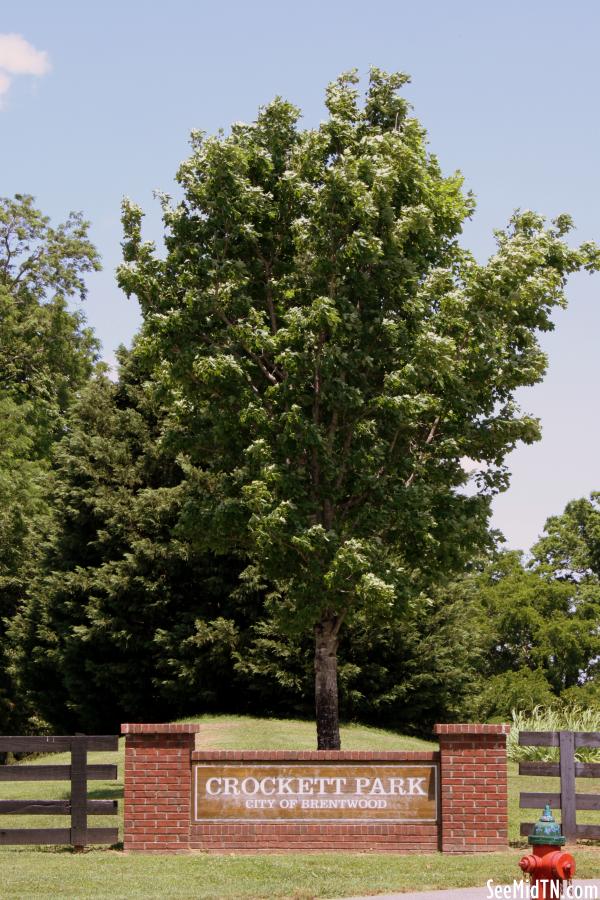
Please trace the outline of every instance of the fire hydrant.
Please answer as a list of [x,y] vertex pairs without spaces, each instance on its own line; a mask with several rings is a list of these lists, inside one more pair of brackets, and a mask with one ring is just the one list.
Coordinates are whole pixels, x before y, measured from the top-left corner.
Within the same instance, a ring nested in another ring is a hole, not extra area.
[[560,833],[560,827],[553,817],[550,806],[546,805],[542,815],[528,838],[528,842],[533,848],[532,853],[523,857],[519,864],[522,871],[530,876],[530,897],[539,900],[548,900],[562,896],[564,881],[570,882],[576,871],[575,860],[570,853],[555,848],[564,846],[566,838]]

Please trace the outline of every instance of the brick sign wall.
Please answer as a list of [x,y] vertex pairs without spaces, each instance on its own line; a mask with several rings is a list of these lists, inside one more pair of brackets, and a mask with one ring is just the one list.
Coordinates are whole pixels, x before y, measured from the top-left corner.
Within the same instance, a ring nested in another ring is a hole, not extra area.
[[125,849],[130,851],[183,852],[191,850],[218,851],[320,850],[331,849],[420,852],[442,849],[447,852],[487,851],[507,846],[506,735],[509,726],[437,725],[440,752],[276,751],[195,751],[194,743],[200,724],[172,725],[129,724],[121,726],[126,738],[125,779]]

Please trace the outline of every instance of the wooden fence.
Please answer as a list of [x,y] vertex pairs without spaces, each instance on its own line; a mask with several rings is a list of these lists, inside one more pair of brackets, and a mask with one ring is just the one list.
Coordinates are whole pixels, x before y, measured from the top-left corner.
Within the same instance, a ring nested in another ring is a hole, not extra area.
[[[548,803],[552,809],[561,809],[561,823],[562,833],[569,842],[575,841],[579,838],[592,839],[600,839],[600,825],[578,825],[576,821],[577,810],[600,810],[600,794],[576,792],[575,779],[579,777],[600,777],[600,763],[584,763],[575,761],[575,750],[580,747],[600,748],[600,732],[548,731],[550,732],[520,732],[518,744],[526,746],[558,747],[560,751],[560,762],[522,761],[519,765],[519,775],[560,777],[560,793],[538,792],[520,792],[520,808],[539,809]],[[533,828],[533,823],[521,823],[520,835],[529,835]]]
[[113,780],[117,778],[117,765],[88,765],[87,758],[88,751],[115,751],[118,747],[118,736],[98,736],[76,735],[72,736],[0,736],[0,752],[35,753],[71,752],[70,765],[0,765],[0,782],[13,781],[70,781],[71,787],[70,800],[0,800],[0,815],[70,815],[70,828],[30,828],[0,829],[0,845],[25,844],[71,844],[78,850],[89,844],[112,844],[118,841],[118,828],[89,828],[87,822],[88,815],[117,815],[118,805],[116,800],[89,800],[87,794],[87,780]]

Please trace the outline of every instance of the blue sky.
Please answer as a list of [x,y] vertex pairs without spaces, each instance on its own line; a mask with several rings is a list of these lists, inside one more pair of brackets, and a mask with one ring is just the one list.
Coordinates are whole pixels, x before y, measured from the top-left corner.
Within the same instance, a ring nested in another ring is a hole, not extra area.
[[[148,210],[147,236],[160,239],[160,218],[152,190],[172,190],[175,169],[188,152],[188,134],[193,127],[212,132],[235,121],[253,119],[258,106],[279,93],[302,107],[307,126],[322,119],[324,85],[342,71],[356,66],[364,74],[371,64],[412,74],[407,93],[446,172],[460,167],[479,204],[465,232],[465,241],[482,260],[493,248],[492,229],[504,226],[515,207],[534,209],[551,217],[565,210],[576,219],[576,239],[600,239],[600,122],[598,111],[600,64],[597,50],[600,8],[593,0],[529,0],[429,2],[330,0],[230,2],[107,0],[95,5],[67,0],[22,0],[0,6],[0,35],[19,35],[40,54],[25,58],[16,43],[0,45],[0,195],[29,192],[55,221],[64,218],[71,209],[82,210],[92,223],[91,235],[103,255],[104,272],[90,278],[86,314],[102,341],[106,359],[112,359],[116,345],[129,342],[140,321],[135,303],[124,298],[114,284],[114,270],[120,259],[120,201],[127,194]],[[600,279],[579,275],[569,283],[569,309],[556,315],[556,331],[542,342],[551,360],[545,383],[519,393],[522,406],[543,420],[543,440],[535,446],[516,449],[509,459],[513,486],[495,502],[494,524],[505,533],[510,546],[527,549],[541,531],[547,516],[560,512],[569,499],[600,489],[598,391],[600,383]]]

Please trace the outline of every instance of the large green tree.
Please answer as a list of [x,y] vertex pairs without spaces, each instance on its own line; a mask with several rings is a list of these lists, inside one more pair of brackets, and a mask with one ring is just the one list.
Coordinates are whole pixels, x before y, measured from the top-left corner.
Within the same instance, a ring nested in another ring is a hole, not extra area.
[[[341,625],[360,608],[371,618],[393,609],[399,617],[411,598],[428,592],[431,583],[461,568],[477,543],[483,542],[491,495],[509,483],[504,458],[517,442],[538,440],[540,426],[514,404],[515,389],[540,380],[547,364],[535,335],[550,328],[553,307],[564,304],[565,276],[598,263],[595,246],[568,247],[569,217],[561,216],[549,227],[533,212],[516,213],[506,230],[496,233],[497,249],[487,264],[480,264],[458,243],[462,225],[475,207],[458,174],[445,177],[400,89],[408,78],[372,69],[364,103],[360,104],[355,73],[343,75],[326,90],[327,119],[317,128],[300,129],[298,109],[279,98],[261,110],[254,123],[233,125],[228,135],[193,135],[193,154],[178,170],[184,200],[174,205],[165,197],[166,257],[141,238],[142,211],[129,201],[124,207],[125,259],[118,276],[125,291],[138,297],[144,317],[143,342],[176,399],[173,411],[196,500],[188,502],[182,522],[190,543],[223,552],[234,545],[247,554],[246,582],[268,585],[271,612],[288,632],[313,633],[318,747],[339,747],[337,652]],[[481,462],[472,495],[465,493],[464,457]]]
[[[71,297],[85,297],[84,274],[99,267],[98,256],[87,236],[87,224],[79,214],[71,214],[65,223],[54,228],[28,195],[0,199],[0,650],[5,650],[5,624],[14,614],[37,569],[40,545],[51,527],[47,499],[50,482],[50,459],[53,445],[63,435],[69,406],[92,373],[98,346],[80,311],[69,307]],[[0,714],[2,727],[25,727],[3,664],[0,691]]]

